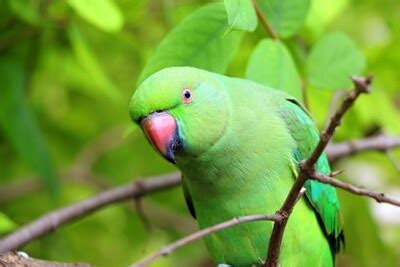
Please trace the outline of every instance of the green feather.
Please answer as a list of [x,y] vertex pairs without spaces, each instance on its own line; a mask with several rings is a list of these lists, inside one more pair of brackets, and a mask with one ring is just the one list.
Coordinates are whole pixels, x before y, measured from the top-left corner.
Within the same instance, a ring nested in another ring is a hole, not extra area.
[[[309,179],[305,184],[306,194],[310,202],[315,209],[322,223],[330,243],[333,255],[337,253],[340,249],[340,242],[345,240],[344,239],[340,214],[340,207],[335,188],[333,186]],[[290,133],[296,142],[296,146],[293,152],[293,159],[297,166],[302,161],[308,158],[315,148],[319,140],[319,135],[314,123],[308,114],[300,104],[295,100],[291,98],[278,110],[279,115],[283,118]],[[330,169],[326,155],[323,153],[316,163],[316,171],[325,174],[330,174]],[[293,175],[297,178],[298,167]]]
[[[239,216],[255,214],[271,214],[280,208],[293,184],[298,171],[298,162],[308,157],[318,140],[318,133],[314,124],[305,111],[286,94],[250,81],[231,78],[190,67],[175,67],[163,70],[151,76],[137,89],[130,104],[130,114],[133,120],[137,122],[151,113],[160,110],[167,112],[174,117],[178,125],[182,148],[175,153],[177,166],[183,173],[183,190],[190,212],[195,215],[201,229]],[[306,184],[307,198],[302,198],[296,205],[290,217],[284,234],[280,260],[281,266],[334,266],[333,258],[336,247],[331,244],[339,240],[342,232],[340,220],[339,205],[334,188],[309,180]],[[252,222],[227,229],[204,238],[206,246],[217,264],[228,264],[234,266],[258,265],[266,257],[268,241],[273,227],[272,222]],[[181,96],[183,88],[191,88],[193,99],[190,104],[182,103]],[[325,156],[322,156],[317,165],[318,172],[329,173],[329,166]]]

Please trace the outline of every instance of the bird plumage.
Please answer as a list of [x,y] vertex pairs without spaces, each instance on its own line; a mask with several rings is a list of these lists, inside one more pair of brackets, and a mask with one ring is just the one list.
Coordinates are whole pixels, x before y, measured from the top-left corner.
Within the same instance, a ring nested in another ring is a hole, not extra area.
[[[133,96],[130,107],[130,114],[135,122],[157,110],[165,110],[177,120],[182,145],[176,152],[176,165],[182,171],[185,196],[192,214],[196,216],[201,229],[230,219],[237,216],[265,213],[272,214],[282,205],[298,172],[298,163],[309,156],[319,139],[318,132],[311,118],[297,101],[285,93],[245,80],[228,77],[189,67],[176,67],[163,70],[153,75],[140,86]],[[342,233],[339,204],[335,190],[332,186],[309,180],[305,185],[307,197],[303,197],[296,206],[289,220],[282,244],[281,261],[282,266],[333,266],[334,258]],[[272,229],[272,222],[254,222],[227,229],[204,238],[207,247],[216,262],[229,264],[235,266],[246,266],[260,263],[266,256],[268,242]],[[193,101],[189,104],[182,103],[180,93],[183,88],[191,88],[193,92]],[[323,173],[330,173],[329,164],[324,154],[316,165],[316,169]]]

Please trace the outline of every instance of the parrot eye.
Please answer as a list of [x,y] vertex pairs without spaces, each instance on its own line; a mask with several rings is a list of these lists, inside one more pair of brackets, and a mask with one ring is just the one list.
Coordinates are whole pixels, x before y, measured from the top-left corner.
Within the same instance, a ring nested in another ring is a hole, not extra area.
[[193,99],[191,90],[187,88],[185,88],[184,90],[183,88],[182,95],[182,99],[183,103],[187,104],[191,103]]

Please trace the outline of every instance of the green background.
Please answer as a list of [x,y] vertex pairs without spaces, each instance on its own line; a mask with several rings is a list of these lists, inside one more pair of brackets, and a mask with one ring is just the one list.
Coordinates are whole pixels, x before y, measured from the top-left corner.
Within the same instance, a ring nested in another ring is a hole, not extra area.
[[[9,0],[0,2],[0,236],[48,211],[91,196],[108,186],[118,185],[143,177],[169,172],[175,169],[155,153],[138,130],[132,128],[127,111],[129,101],[144,66],[164,37],[187,16],[210,1],[148,0],[81,1]],[[310,5],[304,24],[297,28],[290,25],[282,34],[301,76],[310,77],[310,73],[323,70],[337,62],[319,60],[316,70],[307,66],[306,56],[312,47],[328,33],[343,32],[352,39],[366,59],[366,73],[374,74],[373,93],[358,100],[355,107],[348,113],[335,137],[335,141],[359,138],[379,130],[392,135],[400,135],[400,76],[398,71],[400,64],[400,5],[396,0],[373,1],[328,0],[323,1],[314,0],[305,4]],[[145,197],[141,202],[150,227],[141,220],[132,203],[115,205],[65,226],[57,231],[27,245],[23,250],[33,257],[57,261],[88,262],[98,266],[126,266],[165,244],[196,230],[196,226],[186,209],[180,187]],[[400,266],[400,211],[385,204],[379,205],[370,200],[339,191],[343,208],[346,250],[338,259],[339,266]],[[339,178],[400,197],[400,175],[384,153],[368,152],[335,163],[334,169],[346,169]],[[246,71],[247,61],[260,40],[268,36],[259,25],[253,33],[244,33],[240,46],[233,55],[225,73],[230,76],[251,77]],[[156,262],[153,266],[213,266],[203,245],[200,240]],[[340,90],[329,90],[310,78],[307,87],[310,110],[320,128],[324,127],[331,100]],[[281,28],[277,16],[271,16],[271,24]],[[334,89],[344,83],[335,79],[329,82]],[[235,38],[239,33],[233,30],[223,38]],[[394,156],[400,159],[399,151],[394,151]],[[233,45],[225,48],[236,50]]]

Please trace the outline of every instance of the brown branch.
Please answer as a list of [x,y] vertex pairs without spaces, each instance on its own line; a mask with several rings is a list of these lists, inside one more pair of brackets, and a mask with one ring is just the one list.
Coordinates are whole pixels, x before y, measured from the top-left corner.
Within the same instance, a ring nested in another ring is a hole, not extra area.
[[400,207],[400,200],[388,197],[385,194],[381,193],[374,192],[365,188],[341,181],[330,176],[315,172],[311,173],[310,174],[310,178],[312,178],[321,182],[324,183],[330,184],[338,188],[345,190],[354,194],[360,195],[367,196],[376,200],[377,202],[382,203],[386,203],[394,205]]
[[149,193],[154,192],[173,187],[179,184],[181,180],[179,173],[172,173],[167,175],[148,179],[141,181],[137,181],[105,191],[93,197],[70,205],[55,211],[51,212],[24,226],[4,238],[0,239],[0,252],[4,252],[16,249],[24,245],[33,240],[57,229],[62,225],[89,214],[109,204],[135,197],[139,197]]
[[43,267],[88,267],[91,265],[87,263],[66,263],[62,262],[48,261],[32,258],[20,253],[16,252],[8,252],[6,253],[0,253],[0,266],[20,266]]
[[[192,232],[197,229],[193,219],[190,218],[175,212],[158,207],[153,203],[149,202],[149,200],[145,200],[142,204],[143,206],[143,210],[156,226],[163,229],[172,229],[177,232],[185,234]],[[4,186],[0,188],[0,205],[33,192],[37,192],[45,188],[41,182],[41,181],[34,177],[32,177],[25,181],[20,181]],[[111,185],[97,182],[102,178],[92,173],[93,177],[89,177],[85,174],[82,174],[78,172],[72,172],[59,175],[63,183],[79,183],[86,184],[100,190],[112,189]],[[126,208],[131,212],[136,213],[135,200],[126,202]]]
[[372,81],[372,77],[365,78],[353,77],[354,89],[352,90],[336,112],[330,119],[328,125],[325,130],[321,133],[319,142],[310,157],[305,161],[300,164],[300,172],[287,197],[284,203],[277,214],[282,216],[284,220],[275,222],[269,243],[266,262],[263,266],[274,267],[279,266],[279,258],[283,234],[289,217],[294,207],[298,195],[307,179],[309,178],[309,173],[314,170],[314,166],[320,156],[323,152],[334,133],[336,128],[340,125],[341,120],[343,116],[356,100],[360,94],[369,92],[369,87]]
[[[325,150],[326,153],[330,161],[332,162],[366,151],[379,151],[383,152],[395,148],[400,148],[400,137],[396,136],[387,136],[382,134],[375,136],[369,137],[357,140],[349,141],[338,143],[329,144]],[[43,184],[39,181],[37,177],[18,179],[19,180],[23,180],[7,185],[0,187],[0,204],[25,195],[31,192],[34,192],[43,188]],[[96,181],[101,182],[97,179],[90,179],[90,173],[86,173],[80,165],[75,164],[59,174],[61,180],[68,180],[81,182],[91,182]],[[77,159],[88,159],[82,162],[93,163],[98,156],[93,156],[89,149],[85,149],[84,152],[80,153]],[[107,149],[97,149],[98,152],[103,152]]]
[[262,26],[267,33],[267,34],[271,36],[271,38],[275,40],[279,40],[279,36],[277,35],[273,29],[269,24],[264,16],[257,3],[256,0],[252,0],[252,3],[255,10],[257,16]]
[[143,267],[148,265],[154,261],[158,258],[167,256],[176,250],[192,242],[200,239],[208,235],[236,225],[257,221],[267,220],[270,221],[276,221],[280,220],[280,216],[278,214],[270,215],[259,214],[255,215],[252,215],[236,217],[228,221],[223,222],[219,224],[211,226],[196,232],[174,242],[166,246],[144,258],[135,264],[131,265],[131,267]]
[[362,139],[339,143],[329,145],[326,150],[328,156],[331,161],[336,161],[343,158],[353,155],[360,152],[367,151],[380,151],[384,152],[391,149],[400,147],[400,137],[393,137],[382,134]]

